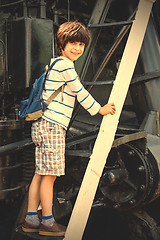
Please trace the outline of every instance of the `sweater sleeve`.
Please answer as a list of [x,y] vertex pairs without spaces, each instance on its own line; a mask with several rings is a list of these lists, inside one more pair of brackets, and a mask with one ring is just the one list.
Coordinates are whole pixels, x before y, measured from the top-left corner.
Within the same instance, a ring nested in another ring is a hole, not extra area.
[[62,73],[64,78],[67,85],[73,93],[73,94],[77,96],[77,99],[80,104],[91,114],[89,115],[94,115],[98,113],[101,107],[101,106],[91,95],[84,87],[79,80],[78,76],[75,70],[73,63],[71,63],[71,64],[67,62],[67,64],[65,64],[65,68]]

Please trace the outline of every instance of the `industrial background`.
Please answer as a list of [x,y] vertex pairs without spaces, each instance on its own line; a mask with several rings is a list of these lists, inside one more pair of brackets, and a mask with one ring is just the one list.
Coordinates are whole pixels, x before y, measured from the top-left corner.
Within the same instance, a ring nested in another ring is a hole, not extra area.
[[[76,20],[84,23],[89,29],[91,36],[91,42],[83,56],[75,63],[76,69],[84,86],[101,105],[105,104],[109,98],[126,43],[138,6],[139,0],[23,0],[0,0],[0,144],[0,224],[1,240],[52,239],[45,237],[40,237],[35,234],[24,234],[21,230],[21,224],[26,211],[26,203],[28,187],[34,172],[34,147],[30,137],[30,124],[19,118],[19,111],[20,101],[27,98],[33,82],[44,70],[45,65],[49,63],[51,58],[57,56],[57,51],[55,45],[55,35],[59,25],[65,21]],[[117,239],[132,240],[160,240],[160,124],[160,1],[158,0],[154,3],[143,43],[119,122],[114,143],[111,150],[98,187],[88,222],[84,233],[83,240],[113,240]],[[53,209],[56,220],[67,225],[94,145],[102,119],[100,115],[92,117],[77,103],[67,132],[66,145],[66,175],[56,180],[54,195]]]

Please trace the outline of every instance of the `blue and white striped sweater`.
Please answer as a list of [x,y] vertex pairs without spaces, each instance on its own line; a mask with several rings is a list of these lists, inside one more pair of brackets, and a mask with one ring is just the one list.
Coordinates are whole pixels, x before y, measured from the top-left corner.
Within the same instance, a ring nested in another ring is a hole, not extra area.
[[[56,63],[53,68],[49,73],[46,79],[44,91],[43,89],[43,97],[44,101],[47,100],[50,95],[63,84],[66,83],[65,88],[63,94],[63,103],[62,100],[61,93],[59,93],[57,97],[50,103],[47,109],[44,114],[43,118],[49,121],[54,122],[62,126],[66,129],[67,129],[74,108],[75,98],[77,95],[77,99],[82,106],[92,115],[94,115],[98,113],[101,107],[99,103],[95,101],[95,100],[90,94],[83,86],[79,80],[72,61],[65,57],[59,57],[64,59],[63,60]],[[51,62],[55,60],[53,59],[52,58]]]

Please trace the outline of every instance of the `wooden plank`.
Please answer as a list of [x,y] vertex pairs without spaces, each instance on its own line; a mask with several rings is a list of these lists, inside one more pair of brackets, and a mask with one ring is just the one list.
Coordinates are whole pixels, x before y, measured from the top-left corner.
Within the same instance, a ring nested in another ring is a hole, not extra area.
[[81,240],[83,235],[84,230],[87,222],[90,211],[103,169],[105,164],[112,145],[117,128],[120,116],[130,83],[140,51],[144,37],[150,14],[154,0],[140,0],[136,16],[131,29],[118,71],[109,100],[109,102],[114,102],[117,110],[115,115],[108,115],[103,117],[99,132],[97,137],[89,163],[87,167],[77,199],[69,222],[65,236],[64,240]]

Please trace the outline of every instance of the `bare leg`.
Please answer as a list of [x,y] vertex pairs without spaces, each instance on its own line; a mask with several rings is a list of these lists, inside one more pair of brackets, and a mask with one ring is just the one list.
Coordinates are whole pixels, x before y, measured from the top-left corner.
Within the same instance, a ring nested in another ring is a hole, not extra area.
[[29,189],[28,200],[28,212],[37,212],[38,206],[39,206],[40,198],[40,188],[42,177],[41,175],[35,174],[33,178]]
[[44,216],[48,216],[52,215],[52,210],[53,194],[53,188],[54,182],[56,178],[56,176],[48,175],[44,175],[46,176],[42,176],[42,178],[40,188],[40,196],[42,208],[42,215]]

